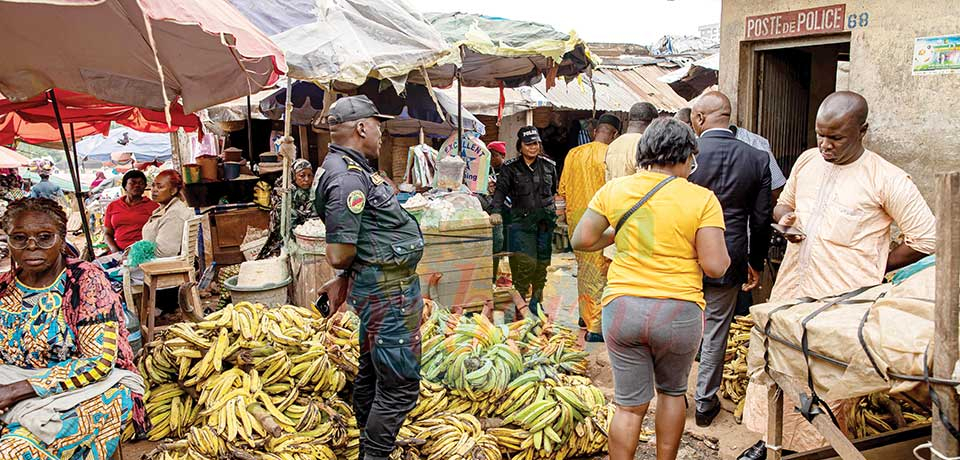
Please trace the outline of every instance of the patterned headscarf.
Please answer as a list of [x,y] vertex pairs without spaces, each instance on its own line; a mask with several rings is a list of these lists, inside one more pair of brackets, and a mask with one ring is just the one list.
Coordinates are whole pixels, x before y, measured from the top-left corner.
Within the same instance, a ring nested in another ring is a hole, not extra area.
[[293,162],[291,166],[292,174],[296,174],[301,171],[305,169],[313,169],[311,164],[308,160],[300,158],[302,159],[297,159]]

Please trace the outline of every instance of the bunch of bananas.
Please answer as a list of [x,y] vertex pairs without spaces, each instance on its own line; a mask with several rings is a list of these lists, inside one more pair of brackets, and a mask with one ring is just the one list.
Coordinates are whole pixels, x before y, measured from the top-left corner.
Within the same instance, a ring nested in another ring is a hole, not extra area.
[[731,324],[724,357],[723,377],[718,396],[727,398],[737,404],[734,414],[736,422],[740,424],[745,404],[745,396],[749,378],[747,370],[747,357],[750,338],[750,331],[754,324],[753,319],[749,315],[745,316],[736,316]]
[[170,436],[182,437],[198,419],[200,405],[194,403],[194,399],[175,383],[161,385],[147,391],[143,398],[147,401],[145,408],[152,427],[148,435],[150,439],[157,440]]
[[337,397],[356,377],[359,352],[358,333],[359,319],[351,313],[337,314],[326,320],[310,310],[293,306],[270,308],[243,302],[213,313],[197,323],[178,323],[160,333],[159,340],[150,344],[139,366],[151,387],[145,396],[147,413],[153,426],[148,439],[183,438],[162,445],[153,458],[216,458],[230,455],[236,458],[335,459],[339,455],[356,455],[359,448],[359,433],[351,407]]
[[504,424],[517,426],[528,435],[518,446],[515,441],[522,436],[508,436],[504,444],[508,451],[516,447],[523,451],[519,458],[529,458],[551,457],[562,458],[595,453],[601,450],[606,440],[605,435],[607,424],[607,405],[603,394],[584,377],[566,377],[559,381],[549,378],[543,381],[527,381],[519,384],[503,404]]
[[887,394],[882,391],[858,398],[850,403],[847,421],[847,431],[856,439],[867,437],[910,426],[929,424],[931,420],[931,414],[925,405],[916,402],[904,396]]
[[485,431],[480,421],[471,414],[445,414],[420,420],[401,427],[398,437],[399,443],[405,445],[397,448],[391,457],[393,459],[422,458],[428,460],[500,460],[502,456],[497,439],[491,434]]

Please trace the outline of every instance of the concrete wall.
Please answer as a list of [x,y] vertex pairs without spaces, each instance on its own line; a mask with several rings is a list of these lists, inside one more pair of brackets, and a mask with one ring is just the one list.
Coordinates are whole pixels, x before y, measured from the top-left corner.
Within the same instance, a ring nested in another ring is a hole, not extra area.
[[[958,0],[930,0],[918,2],[905,2],[897,0],[860,0],[856,1],[820,0],[723,0],[721,27],[721,55],[720,88],[733,99],[735,119],[748,126],[753,122],[741,120],[752,102],[747,91],[738,92],[738,88],[747,88],[756,82],[749,79],[747,65],[753,52],[751,42],[743,42],[745,31],[744,17],[844,3],[847,15],[868,12],[869,18],[868,26],[849,29],[850,42],[849,89],[864,95],[870,104],[870,131],[867,138],[867,146],[910,173],[932,207],[935,199],[933,193],[936,172],[960,169],[960,74],[924,76],[911,75],[914,38],[960,33],[960,22],[957,15]],[[798,44],[808,37],[780,40]]]

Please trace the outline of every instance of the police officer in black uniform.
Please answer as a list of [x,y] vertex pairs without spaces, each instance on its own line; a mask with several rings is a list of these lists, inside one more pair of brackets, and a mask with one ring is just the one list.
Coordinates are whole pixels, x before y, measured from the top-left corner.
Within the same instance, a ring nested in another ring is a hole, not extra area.
[[320,290],[328,295],[330,306],[341,306],[344,300],[355,309],[361,320],[359,371],[355,381],[353,403],[360,433],[360,460],[386,460],[394,448],[397,434],[408,412],[415,407],[419,393],[421,343],[419,333],[423,303],[416,267],[422,256],[424,241],[417,222],[398,202],[394,189],[371,164],[378,159],[381,142],[381,121],[390,117],[379,114],[374,104],[364,95],[339,99],[330,108],[327,121],[331,131],[329,152],[318,174],[315,205],[326,226],[326,257],[333,267],[344,271]]
[[[491,208],[492,223],[497,224],[502,220],[506,229],[506,249],[511,252],[510,263],[514,287],[529,303],[530,312],[536,313],[543,298],[543,291],[546,281],[546,270],[551,260],[553,232],[556,225],[556,210],[554,200],[559,180],[555,163],[543,154],[541,140],[536,128],[532,126],[525,126],[518,133],[518,156],[504,163],[499,176]],[[508,210],[503,207],[508,197],[513,205]],[[527,297],[532,285],[532,293]]]

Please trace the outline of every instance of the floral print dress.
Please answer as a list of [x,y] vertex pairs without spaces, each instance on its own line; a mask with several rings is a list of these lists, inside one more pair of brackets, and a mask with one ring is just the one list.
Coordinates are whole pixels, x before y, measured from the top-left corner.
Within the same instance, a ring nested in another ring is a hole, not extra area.
[[[27,369],[44,369],[41,373],[28,381],[40,398],[86,386],[101,379],[115,367],[136,371],[119,300],[102,271],[91,263],[68,259],[66,268],[51,285],[42,287],[29,286],[21,282],[11,272],[0,276],[0,357],[2,363]],[[117,449],[125,428],[132,419],[136,432],[143,434],[148,429],[141,396],[118,384],[103,394],[83,402],[62,416],[62,428],[53,444],[45,444],[24,427],[16,424],[4,427],[0,435],[0,458],[35,459],[109,459]]]

